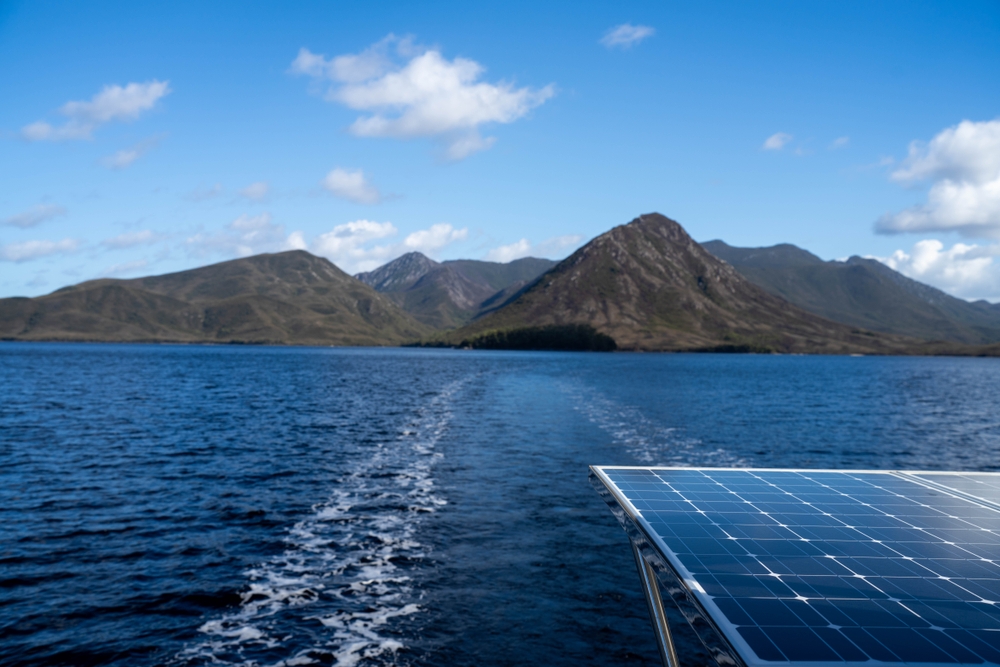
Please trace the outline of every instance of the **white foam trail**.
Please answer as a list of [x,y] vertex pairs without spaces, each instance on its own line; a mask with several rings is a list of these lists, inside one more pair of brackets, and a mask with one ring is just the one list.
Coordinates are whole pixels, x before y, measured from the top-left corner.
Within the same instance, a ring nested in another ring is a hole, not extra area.
[[[425,405],[405,430],[393,442],[376,444],[374,451],[359,451],[355,468],[325,502],[314,506],[312,514],[289,529],[284,553],[247,571],[248,583],[240,608],[203,624],[199,629],[207,638],[182,652],[174,662],[187,665],[198,664],[260,665],[251,656],[263,650],[298,644],[294,655],[272,664],[277,667],[320,663],[316,656],[341,667],[350,667],[363,661],[369,664],[391,663],[402,642],[378,634],[390,619],[417,614],[421,609],[414,599],[410,578],[394,561],[421,558],[426,553],[416,534],[422,519],[447,502],[435,492],[432,468],[441,455],[434,448],[450,424],[452,398],[467,380],[451,383]],[[302,641],[290,642],[291,634],[304,623],[314,630],[329,629],[320,644],[302,649]],[[313,615],[296,615],[291,624],[281,619],[292,607],[315,606]]]
[[745,465],[744,460],[721,448],[707,449],[701,439],[685,437],[680,429],[660,425],[645,417],[639,409],[613,401],[596,390],[577,386],[564,386],[564,390],[573,397],[574,408],[611,436],[614,443],[622,445],[637,464],[653,466],[715,466],[724,467]]

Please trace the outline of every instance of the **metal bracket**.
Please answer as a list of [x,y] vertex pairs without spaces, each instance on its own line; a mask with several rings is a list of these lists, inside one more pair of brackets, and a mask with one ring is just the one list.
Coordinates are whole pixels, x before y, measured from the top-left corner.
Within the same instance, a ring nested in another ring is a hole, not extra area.
[[655,572],[650,564],[643,558],[637,545],[630,538],[630,542],[644,592],[652,624],[654,629],[661,658],[664,667],[679,667],[678,661],[673,641],[660,594]]

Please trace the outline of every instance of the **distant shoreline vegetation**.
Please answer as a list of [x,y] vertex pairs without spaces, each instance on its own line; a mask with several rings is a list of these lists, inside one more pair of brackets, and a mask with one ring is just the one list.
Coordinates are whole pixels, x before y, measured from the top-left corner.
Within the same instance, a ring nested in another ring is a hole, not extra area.
[[426,341],[414,343],[413,347],[452,347],[491,350],[583,351],[608,352],[619,349],[613,338],[597,331],[593,326],[582,324],[569,324],[525,327],[503,330],[488,331],[463,340],[456,345],[440,341]]

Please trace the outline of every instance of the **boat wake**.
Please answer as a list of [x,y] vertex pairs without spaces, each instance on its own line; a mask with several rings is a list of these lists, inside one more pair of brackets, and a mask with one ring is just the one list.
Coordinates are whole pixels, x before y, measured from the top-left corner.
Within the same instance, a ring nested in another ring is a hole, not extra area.
[[746,465],[745,460],[722,448],[708,449],[702,440],[685,436],[681,429],[661,425],[649,419],[637,408],[619,403],[592,389],[577,386],[564,389],[572,396],[575,409],[612,437],[614,443],[623,446],[636,465],[661,466],[700,466],[735,467]]
[[423,519],[447,503],[436,491],[432,474],[435,463],[442,455],[434,448],[449,427],[453,398],[465,381],[451,383],[426,403],[395,439],[355,452],[356,468],[343,478],[328,500],[313,507],[313,513],[292,527],[284,539],[286,549],[279,555],[246,571],[248,580],[239,608],[204,623],[199,629],[205,640],[182,651],[172,662],[179,665],[221,664],[280,666],[330,664],[346,667],[361,664],[394,664],[406,637],[392,622],[418,613],[421,609],[409,575],[427,555],[417,535]]

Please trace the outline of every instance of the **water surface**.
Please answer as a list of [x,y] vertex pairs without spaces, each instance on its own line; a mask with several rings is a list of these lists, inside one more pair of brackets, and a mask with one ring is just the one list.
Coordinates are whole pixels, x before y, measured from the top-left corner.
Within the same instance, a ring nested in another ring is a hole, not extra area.
[[658,657],[626,537],[587,481],[587,464],[641,464],[993,470],[1000,466],[1000,359],[801,357],[722,355],[523,353],[433,350],[167,346],[4,343],[0,353],[0,665],[339,665],[608,664],[655,665]]

